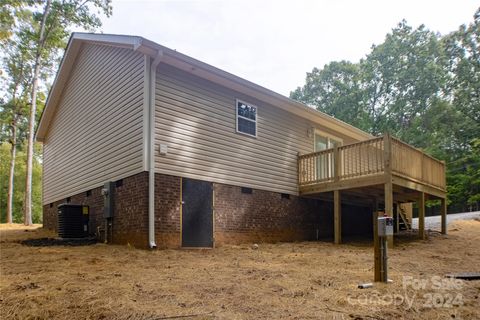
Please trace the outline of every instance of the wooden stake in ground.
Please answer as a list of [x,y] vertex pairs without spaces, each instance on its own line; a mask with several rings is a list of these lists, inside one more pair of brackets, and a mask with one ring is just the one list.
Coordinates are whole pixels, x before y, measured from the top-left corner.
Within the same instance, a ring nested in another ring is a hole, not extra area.
[[27,159],[26,172],[25,198],[24,201],[24,225],[32,225],[32,182],[33,160],[33,152],[37,102],[38,80],[40,72],[41,62],[41,55],[46,41],[45,28],[47,18],[50,11],[51,0],[47,0],[44,11],[40,27],[39,42],[36,50],[31,95],[31,105],[29,118],[28,131]]

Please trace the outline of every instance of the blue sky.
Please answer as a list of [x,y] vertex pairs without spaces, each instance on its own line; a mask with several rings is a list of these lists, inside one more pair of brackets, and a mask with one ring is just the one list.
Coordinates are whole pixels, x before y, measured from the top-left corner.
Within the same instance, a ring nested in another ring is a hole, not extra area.
[[296,1],[208,0],[178,0],[174,1],[158,0],[113,0],[113,17],[104,20],[102,31],[106,33],[139,35],[230,72],[285,95],[304,83],[305,74],[314,67],[321,67],[330,61],[343,60],[357,61],[368,53],[371,45],[381,43],[386,33],[403,19],[415,27],[423,23],[430,29],[444,34],[457,29],[459,25],[472,21],[474,12],[479,6],[478,0],[430,1],[415,0],[377,1],[370,0],[356,1],[339,0],[333,1]]

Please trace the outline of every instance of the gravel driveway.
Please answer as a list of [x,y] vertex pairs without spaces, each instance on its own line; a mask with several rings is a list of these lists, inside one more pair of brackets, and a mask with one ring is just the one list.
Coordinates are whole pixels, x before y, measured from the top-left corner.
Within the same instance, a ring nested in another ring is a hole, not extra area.
[[[458,220],[465,220],[480,219],[480,211],[473,212],[469,212],[452,214],[447,214],[447,224],[453,221]],[[441,228],[441,216],[430,216],[425,218],[425,229],[440,230]],[[412,223],[412,229],[418,229],[418,218],[413,218]]]

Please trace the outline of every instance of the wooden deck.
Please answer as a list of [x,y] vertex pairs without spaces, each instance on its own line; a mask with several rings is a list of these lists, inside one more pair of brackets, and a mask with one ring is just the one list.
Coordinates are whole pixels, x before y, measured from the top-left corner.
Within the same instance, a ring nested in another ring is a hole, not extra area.
[[[320,197],[333,194],[331,198],[334,203],[335,210],[336,234],[340,232],[341,217],[339,212],[342,199],[341,194],[345,200],[354,198],[366,200],[375,204],[374,212],[378,210],[377,203],[383,203],[386,214],[392,216],[394,205],[407,202],[418,202],[420,221],[424,212],[425,200],[432,199],[440,199],[442,207],[442,218],[446,213],[446,186],[445,163],[432,157],[417,149],[388,134],[377,138],[308,154],[300,155],[298,159],[299,193],[304,196]],[[446,232],[446,219],[442,219],[442,231]],[[424,237],[423,226],[420,222],[420,237]],[[335,242],[341,242],[341,235],[335,236]]]

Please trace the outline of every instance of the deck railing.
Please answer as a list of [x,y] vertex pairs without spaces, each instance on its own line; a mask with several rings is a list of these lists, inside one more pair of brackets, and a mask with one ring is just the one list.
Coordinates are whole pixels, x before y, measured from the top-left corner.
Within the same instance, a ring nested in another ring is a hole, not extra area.
[[[299,166],[299,184],[302,185],[315,184],[317,183],[333,181],[334,175],[332,163],[334,162],[334,149],[329,149],[299,156],[298,162]],[[325,163],[327,165],[321,165],[321,163]]]
[[382,174],[387,171],[411,180],[445,190],[445,163],[434,158],[411,146],[386,134],[385,136],[347,145],[299,156],[298,160],[299,178],[299,187],[317,184],[334,182]]
[[392,159],[392,172],[418,182],[423,183],[443,189],[445,189],[445,163],[428,155],[400,140],[392,137],[391,139]]
[[339,170],[338,174],[340,180],[348,179],[380,173],[384,171],[384,142],[382,137],[372,139],[353,144],[338,147]]

